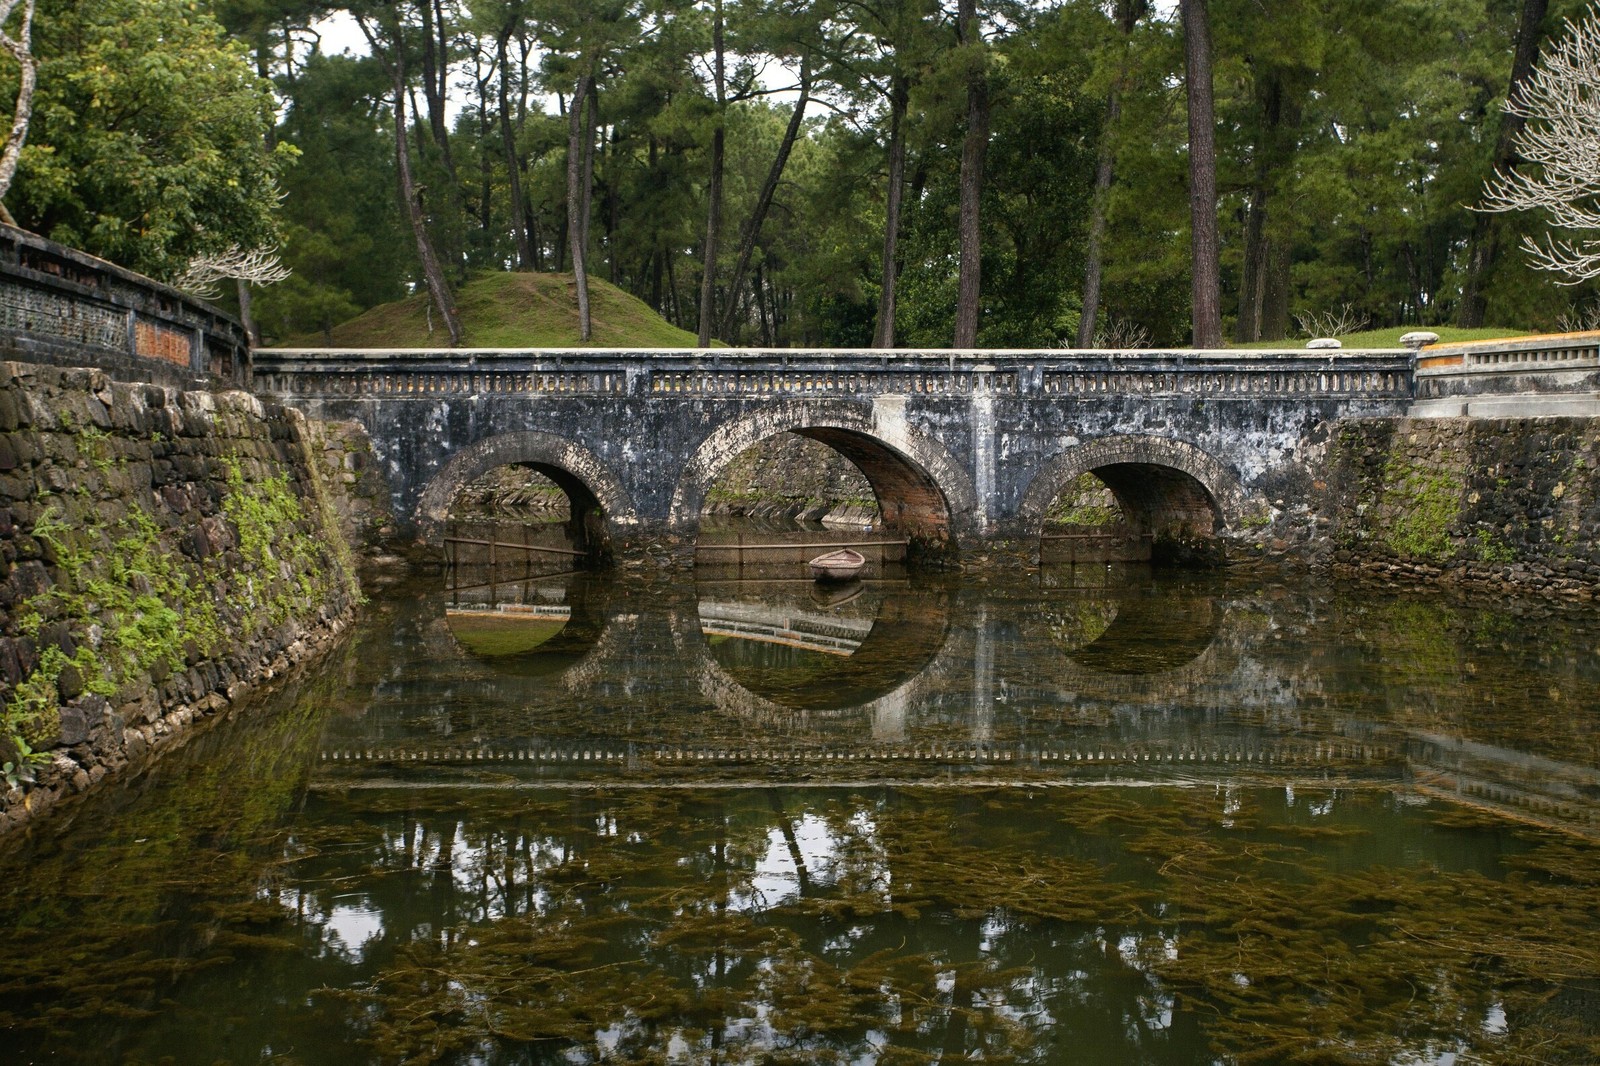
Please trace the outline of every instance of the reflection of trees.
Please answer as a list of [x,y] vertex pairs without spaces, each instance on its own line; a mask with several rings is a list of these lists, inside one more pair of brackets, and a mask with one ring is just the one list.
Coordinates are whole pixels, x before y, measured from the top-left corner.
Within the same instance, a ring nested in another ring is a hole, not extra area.
[[[40,866],[56,893],[35,912],[7,897],[14,928],[0,1002],[8,1029],[46,1016],[40,996],[54,996],[57,1049],[94,1061],[115,1046],[137,1058],[257,1060],[292,1032],[305,1062],[645,1062],[1064,1061],[1079,1057],[1145,1062],[1425,1061],[1446,1049],[1485,1062],[1591,1061],[1600,1049],[1593,1007],[1600,984],[1600,849],[1580,840],[1399,803],[1381,791],[931,790],[434,793],[403,790],[313,794],[292,835],[274,830],[283,796],[226,815],[185,808],[195,826],[247,846],[193,871],[193,841],[166,850],[107,902],[115,927],[83,908],[46,926],[42,916],[107,884],[104,869],[48,860]],[[232,768],[243,787],[262,788],[295,752],[291,717]],[[163,1010],[120,1043],[105,1018]],[[365,938],[341,940],[340,914],[369,915]],[[207,1027],[201,1019],[238,1016],[244,988],[253,1022]],[[11,879],[7,892],[40,891],[38,874]],[[160,822],[134,817],[129,831],[152,834]]]
[[[1571,1023],[1600,973],[1593,914],[1600,901],[1600,856],[1593,847],[1528,832],[1497,857],[1452,852],[1452,819],[1422,819],[1385,805],[1383,793],[1304,796],[1090,791],[1031,798],[1014,792],[926,792],[849,795],[726,793],[519,798],[508,815],[504,797],[434,812],[395,798],[379,810],[327,811],[338,822],[390,822],[364,873],[336,878],[313,862],[294,871],[333,894],[359,888],[397,934],[339,983],[338,999],[385,1059],[500,1061],[515,1046],[537,1061],[646,1061],[829,1062],[897,1056],[906,1060],[1058,1061],[1078,1048],[1126,1061],[1394,1061],[1453,1048],[1508,1062],[1538,1041],[1553,1040],[1570,1061],[1600,1051],[1600,1032]],[[428,908],[391,882],[399,879],[434,892]],[[1511,1031],[1493,1036],[1481,1023],[1501,1009]],[[1389,854],[1427,855],[1424,865],[1379,861]],[[1524,872],[1498,881],[1501,863]],[[347,830],[330,829],[325,851]]]

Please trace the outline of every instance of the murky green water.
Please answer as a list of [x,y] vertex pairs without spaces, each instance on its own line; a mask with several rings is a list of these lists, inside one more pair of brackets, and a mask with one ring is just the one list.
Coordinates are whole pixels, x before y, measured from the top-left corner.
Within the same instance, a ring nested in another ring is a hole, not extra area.
[[483,571],[375,592],[366,623],[316,677],[205,734],[124,789],[94,798],[0,851],[0,1060],[95,1063],[901,1063],[966,1061],[1060,1063],[1580,1063],[1600,1060],[1600,632],[1589,612],[1459,606],[1446,599],[1098,568],[967,582],[889,575],[831,590],[779,573],[718,582],[561,575],[493,584]]

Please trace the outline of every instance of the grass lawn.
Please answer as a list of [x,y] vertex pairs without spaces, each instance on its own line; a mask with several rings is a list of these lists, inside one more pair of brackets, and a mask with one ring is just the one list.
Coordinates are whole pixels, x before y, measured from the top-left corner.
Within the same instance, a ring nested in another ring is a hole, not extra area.
[[[1439,334],[1441,344],[1491,340],[1533,335],[1533,331],[1501,327],[1489,327],[1468,329],[1446,326],[1431,327],[1405,326],[1378,330],[1370,330],[1338,337],[1344,348],[1401,348],[1399,338],[1406,333],[1425,330]],[[1245,349],[1268,349],[1303,348],[1309,339],[1301,337],[1277,341],[1256,342],[1234,346]]]

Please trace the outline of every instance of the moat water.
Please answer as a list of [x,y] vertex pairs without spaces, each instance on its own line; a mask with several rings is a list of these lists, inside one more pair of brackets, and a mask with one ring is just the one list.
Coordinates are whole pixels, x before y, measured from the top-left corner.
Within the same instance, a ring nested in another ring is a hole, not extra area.
[[1209,575],[1102,566],[979,578],[912,577],[878,566],[863,583],[824,590],[783,567],[679,576],[519,575],[468,567],[442,578],[374,588],[361,625],[314,675],[215,726],[138,778],[61,812],[0,850],[0,1059],[12,1063],[359,1063],[1574,1063],[1600,1061],[1600,623],[1591,611]]

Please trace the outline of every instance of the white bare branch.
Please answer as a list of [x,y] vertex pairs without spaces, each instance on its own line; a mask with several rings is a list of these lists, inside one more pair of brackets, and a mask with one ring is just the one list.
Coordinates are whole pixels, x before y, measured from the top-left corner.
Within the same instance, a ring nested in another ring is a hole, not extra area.
[[31,52],[31,25],[35,9],[35,0],[25,0],[21,23],[14,38],[5,28],[19,0],[0,0],[0,48],[11,55],[19,65],[19,83],[11,129],[0,152],[0,200],[6,195],[14,179],[20,155],[25,142],[31,120],[31,108],[36,82],[36,62]]
[[285,280],[292,271],[281,264],[278,251],[271,247],[243,249],[236,245],[220,253],[206,253],[191,260],[184,274],[175,281],[175,286],[203,299],[211,299],[220,294],[220,281],[231,279],[259,285],[271,284]]
[[1371,321],[1348,302],[1338,308],[1319,313],[1314,311],[1296,312],[1293,317],[1302,334],[1309,338],[1331,337],[1336,338],[1360,332],[1368,328]]
[[1476,210],[1491,212],[1536,211],[1544,213],[1555,229],[1576,231],[1579,236],[1525,239],[1523,246],[1533,267],[1562,275],[1561,284],[1575,284],[1600,275],[1600,238],[1581,235],[1600,231],[1600,6],[1592,6],[1582,19],[1566,19],[1566,33],[1541,57],[1529,77],[1506,104],[1507,110],[1526,119],[1513,144],[1526,169],[1502,169],[1485,184],[1483,201]]

